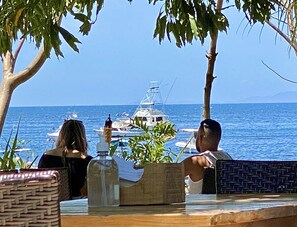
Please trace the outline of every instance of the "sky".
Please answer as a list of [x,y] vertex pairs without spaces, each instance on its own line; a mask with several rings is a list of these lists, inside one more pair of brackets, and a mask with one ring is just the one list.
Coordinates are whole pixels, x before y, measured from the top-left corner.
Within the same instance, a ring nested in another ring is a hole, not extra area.
[[[135,1],[131,4],[127,1],[107,0],[89,36],[81,36],[78,32],[78,24],[69,18],[63,21],[63,26],[75,34],[82,43],[79,47],[80,52],[76,53],[66,45],[61,46],[65,58],[57,58],[53,53],[38,73],[32,78],[17,88],[13,95],[10,106],[68,106],[91,105],[114,105],[139,104],[149,86],[149,81],[159,81],[164,104],[182,104],[203,103],[203,93],[207,64],[207,60],[205,56],[209,49],[209,39],[202,45],[198,40],[181,48],[177,48],[173,38],[171,43],[167,40],[160,44],[157,39],[153,39],[153,33],[156,19],[160,9],[160,5],[149,5],[147,1]],[[283,80],[269,70],[262,61],[286,78],[297,81],[296,68],[296,57],[293,51],[289,50],[288,45],[267,26],[257,25],[250,29],[242,13],[238,13],[236,9],[230,8],[225,12],[229,20],[230,26],[227,33],[219,33],[217,48],[218,55],[215,66],[215,77],[211,98],[211,103],[229,103],[240,102],[253,96],[272,96],[280,93],[292,91],[297,92],[297,85]],[[24,68],[30,62],[37,51],[32,43],[27,43],[24,47],[17,62],[16,71]]]

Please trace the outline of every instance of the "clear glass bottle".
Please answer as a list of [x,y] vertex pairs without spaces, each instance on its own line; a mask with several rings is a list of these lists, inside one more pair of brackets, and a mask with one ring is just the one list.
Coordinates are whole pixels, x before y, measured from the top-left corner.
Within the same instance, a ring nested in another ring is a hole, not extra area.
[[99,134],[100,140],[97,146],[97,150],[98,156],[95,157],[89,162],[87,170],[88,197],[88,205],[89,209],[93,209],[98,208],[114,206],[119,206],[120,199],[119,196],[119,178],[118,167],[116,162],[109,154],[109,146],[104,137],[103,133]]

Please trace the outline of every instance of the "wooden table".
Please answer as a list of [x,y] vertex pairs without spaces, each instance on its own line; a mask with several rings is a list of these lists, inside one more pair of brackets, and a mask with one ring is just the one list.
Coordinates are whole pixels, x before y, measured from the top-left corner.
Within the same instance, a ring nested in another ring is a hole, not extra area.
[[103,226],[198,226],[222,226],[235,227],[239,226],[252,227],[293,227],[297,226],[297,194],[274,195],[248,194],[242,195],[186,195],[186,202],[181,204],[140,206],[123,206],[93,211],[88,211],[87,199],[74,200],[61,202],[61,219],[62,227],[72,226],[70,227]]

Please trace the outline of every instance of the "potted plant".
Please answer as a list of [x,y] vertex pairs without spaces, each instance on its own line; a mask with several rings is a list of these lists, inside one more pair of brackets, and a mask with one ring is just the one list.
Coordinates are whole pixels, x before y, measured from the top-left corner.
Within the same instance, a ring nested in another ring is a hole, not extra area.
[[137,118],[132,126],[134,128],[142,129],[144,134],[132,137],[128,140],[128,145],[131,149],[131,152],[122,154],[123,158],[135,162],[135,168],[145,168],[141,179],[135,184],[129,187],[121,187],[121,205],[137,205],[160,204],[166,204],[186,201],[185,200],[185,190],[184,171],[181,163],[174,163],[174,159],[177,155],[165,146],[167,141],[175,137],[177,131],[175,129],[173,123],[161,121],[151,128],[147,127],[142,121]]

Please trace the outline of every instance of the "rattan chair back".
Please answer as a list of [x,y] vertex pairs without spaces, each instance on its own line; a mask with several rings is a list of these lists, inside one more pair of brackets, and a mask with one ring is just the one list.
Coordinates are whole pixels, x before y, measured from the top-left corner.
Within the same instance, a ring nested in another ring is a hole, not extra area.
[[216,163],[216,186],[217,194],[230,194],[253,193],[297,193],[297,161],[258,161],[236,160],[218,160]]
[[0,174],[0,226],[27,227],[57,227],[61,226],[60,221],[60,213],[58,185],[59,177],[59,173],[56,171],[37,171],[35,172],[14,173]]
[[21,169],[20,172],[24,172],[41,171],[50,170],[54,170],[58,171],[60,176],[59,179],[59,201],[71,200],[72,199],[71,192],[71,185],[69,171],[68,167],[57,167],[55,168],[47,168],[29,169]]
[[203,181],[202,190],[202,194],[216,194],[216,189],[215,172],[215,168],[212,168],[208,167],[210,168],[205,168],[204,171]]

